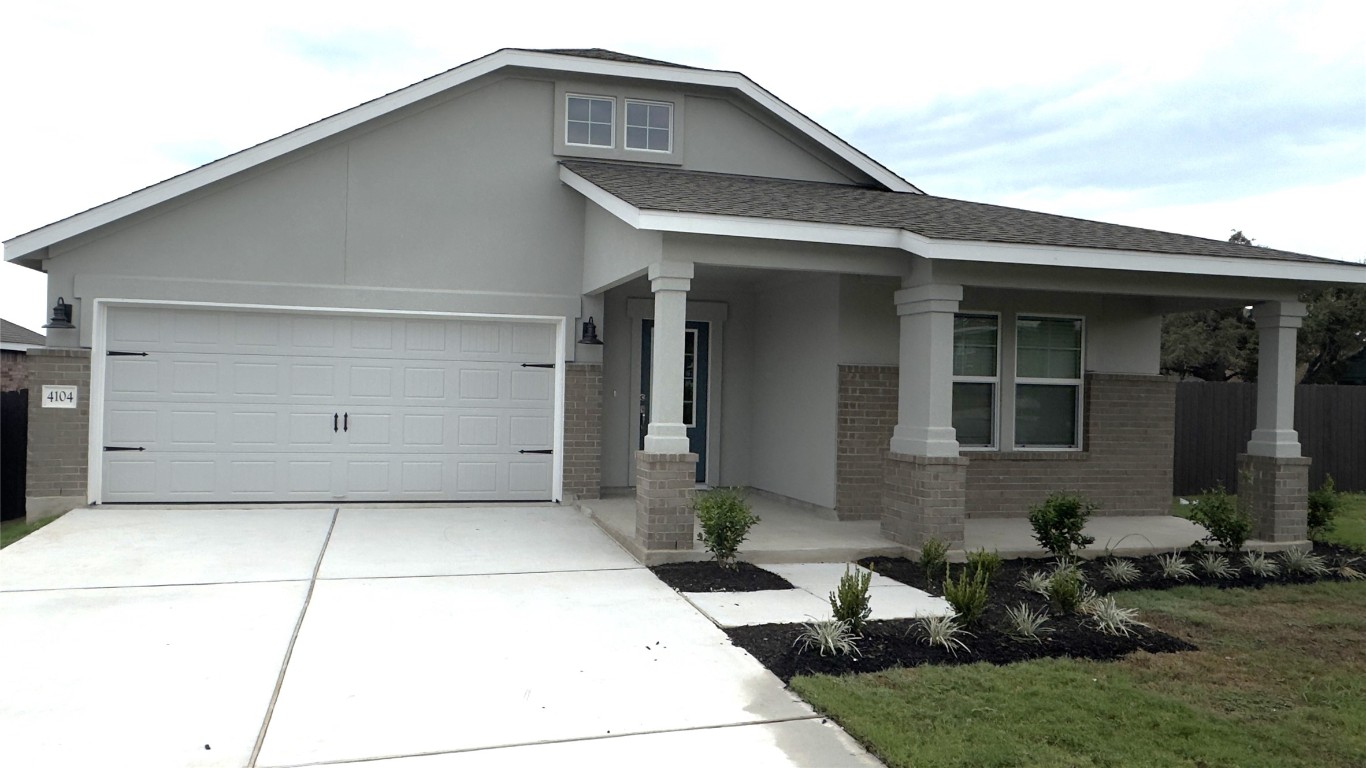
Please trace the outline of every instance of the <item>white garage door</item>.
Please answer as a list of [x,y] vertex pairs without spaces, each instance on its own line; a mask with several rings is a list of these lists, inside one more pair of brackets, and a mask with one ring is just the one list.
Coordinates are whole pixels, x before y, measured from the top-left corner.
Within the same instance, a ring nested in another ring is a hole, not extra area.
[[118,307],[108,313],[105,398],[103,502],[549,500],[552,495],[556,330],[551,324]]

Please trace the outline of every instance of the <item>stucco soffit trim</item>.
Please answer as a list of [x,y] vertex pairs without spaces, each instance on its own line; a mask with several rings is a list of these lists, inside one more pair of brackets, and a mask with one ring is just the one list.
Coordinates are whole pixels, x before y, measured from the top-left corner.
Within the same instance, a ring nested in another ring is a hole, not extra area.
[[503,68],[513,67],[581,74],[641,78],[654,81],[727,88],[741,92],[847,162],[894,191],[920,192],[920,190],[739,73],[713,70],[696,70],[504,49],[481,58],[161,182],[13,238],[4,243],[5,260],[12,261],[38,253],[49,246],[195,190]]

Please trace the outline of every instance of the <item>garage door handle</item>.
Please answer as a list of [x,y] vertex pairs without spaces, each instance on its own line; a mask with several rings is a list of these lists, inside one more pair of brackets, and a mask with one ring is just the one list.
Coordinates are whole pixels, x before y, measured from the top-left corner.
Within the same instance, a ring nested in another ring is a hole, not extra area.
[[349,431],[349,413],[343,413],[343,431]]
[[524,449],[522,450],[518,450],[519,454],[552,454],[554,450],[548,449],[542,449],[528,450]]
[[338,431],[338,420],[339,418],[337,413],[334,413],[334,433]]

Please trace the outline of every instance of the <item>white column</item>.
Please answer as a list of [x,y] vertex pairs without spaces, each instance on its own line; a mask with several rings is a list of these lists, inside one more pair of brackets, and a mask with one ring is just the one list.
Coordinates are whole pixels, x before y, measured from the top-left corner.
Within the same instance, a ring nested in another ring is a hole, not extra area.
[[959,457],[959,448],[952,420],[953,321],[963,294],[962,285],[931,283],[905,287],[894,295],[900,322],[899,392],[898,421],[889,446],[894,453],[922,456]]
[[1306,305],[1297,301],[1271,301],[1255,305],[1252,313],[1259,335],[1259,352],[1256,426],[1247,447],[1247,454],[1270,457],[1300,457],[1301,452],[1297,434],[1294,428],[1294,400],[1296,381],[1297,332],[1306,313]]
[[652,347],[650,417],[643,449],[649,453],[684,454],[689,452],[689,442],[683,422],[683,375],[687,294],[694,272],[693,263],[660,262],[651,266],[648,273],[654,295],[655,314]]

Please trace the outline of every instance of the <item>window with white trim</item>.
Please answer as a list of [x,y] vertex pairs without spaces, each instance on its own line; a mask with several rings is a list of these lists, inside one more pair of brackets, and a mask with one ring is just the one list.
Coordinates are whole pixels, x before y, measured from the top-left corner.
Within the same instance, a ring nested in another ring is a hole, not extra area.
[[999,317],[992,314],[964,314],[954,315],[952,422],[960,446],[967,448],[990,448],[996,446],[997,398],[999,383]]
[[605,147],[610,148],[614,146],[614,125],[615,99],[610,98],[575,95],[567,95],[566,100],[566,126],[565,143],[571,145]]
[[1083,320],[1075,317],[1033,316],[1021,315],[1016,318],[1016,362],[1014,376],[1014,445],[1019,448],[1076,449],[1081,445],[1081,404],[1083,361]]
[[671,152],[672,120],[673,104],[633,100],[628,99],[626,103],[625,138],[626,149],[660,152]]

